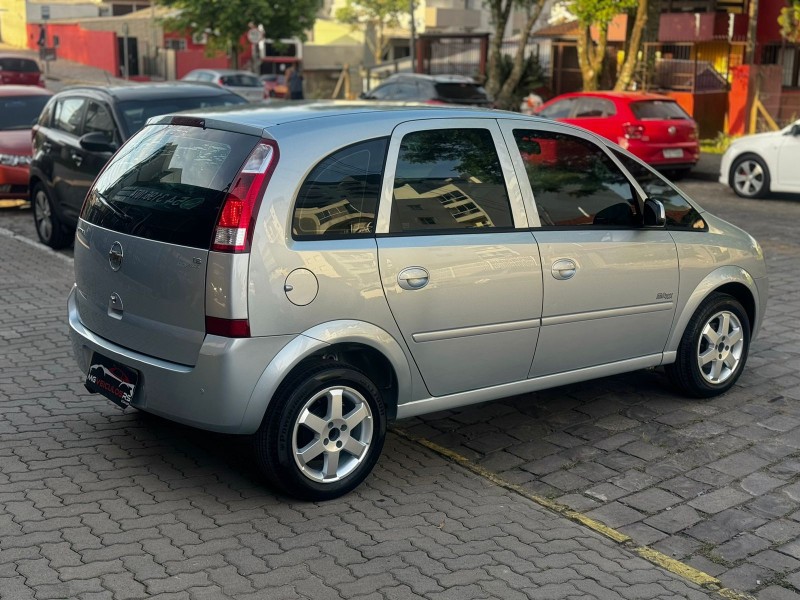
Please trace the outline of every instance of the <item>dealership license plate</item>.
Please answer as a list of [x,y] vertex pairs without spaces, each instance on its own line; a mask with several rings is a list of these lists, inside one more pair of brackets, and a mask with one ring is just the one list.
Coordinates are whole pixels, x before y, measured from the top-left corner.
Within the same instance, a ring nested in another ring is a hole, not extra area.
[[663,156],[668,159],[681,158],[683,157],[683,149],[663,149]]
[[86,376],[85,385],[89,391],[99,393],[124,409],[129,405],[134,395],[139,376],[138,372],[98,353],[93,353],[89,369]]

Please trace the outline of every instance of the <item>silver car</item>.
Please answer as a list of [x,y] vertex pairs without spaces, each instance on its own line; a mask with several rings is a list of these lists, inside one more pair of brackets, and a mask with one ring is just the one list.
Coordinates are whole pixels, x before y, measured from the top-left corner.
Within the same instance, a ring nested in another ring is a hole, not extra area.
[[83,206],[75,242],[76,284],[68,298],[71,339],[88,388],[118,403],[204,429],[252,436],[255,458],[269,481],[289,494],[310,499],[330,499],[352,490],[369,474],[381,451],[389,421],[663,364],[679,390],[692,397],[708,397],[727,392],[740,376],[764,313],[768,286],[762,249],[750,235],[701,209],[663,177],[620,148],[584,130],[551,121],[488,110],[313,103],[158,117],[123,146],[96,180]]
[[186,81],[203,82],[216,84],[242,96],[251,102],[259,102],[265,99],[265,88],[263,83],[256,75],[247,71],[227,69],[195,69],[186,74],[181,80]]

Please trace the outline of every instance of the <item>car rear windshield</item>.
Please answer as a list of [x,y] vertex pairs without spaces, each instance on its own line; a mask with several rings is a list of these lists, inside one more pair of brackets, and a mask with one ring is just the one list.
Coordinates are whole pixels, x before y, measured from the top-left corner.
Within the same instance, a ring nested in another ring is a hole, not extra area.
[[438,97],[442,100],[455,103],[477,103],[481,104],[490,102],[483,87],[473,83],[436,83],[435,87]]
[[102,171],[89,193],[81,213],[81,218],[96,225],[121,233],[172,244],[205,249],[209,249],[214,228],[225,196],[247,157],[258,141],[258,137],[191,126],[155,125],[146,128],[129,140]]
[[0,97],[0,130],[29,129],[34,125],[46,103],[50,97],[43,95],[37,95],[35,96],[24,96]]
[[656,100],[650,101],[640,101],[631,103],[630,107],[636,118],[640,120],[651,119],[690,119],[689,115],[674,101]]
[[128,136],[136,132],[144,126],[147,120],[151,117],[203,108],[243,104],[248,103],[245,99],[237,95],[225,91],[225,93],[211,96],[170,98],[143,100],[126,100],[118,103],[117,108]]
[[262,83],[257,77],[245,74],[236,74],[232,75],[225,75],[220,78],[220,83],[225,86],[238,87],[261,87]]
[[29,59],[12,57],[7,57],[3,58],[0,58],[0,70],[5,71],[23,72],[32,73],[37,73],[40,71],[38,65],[35,61]]

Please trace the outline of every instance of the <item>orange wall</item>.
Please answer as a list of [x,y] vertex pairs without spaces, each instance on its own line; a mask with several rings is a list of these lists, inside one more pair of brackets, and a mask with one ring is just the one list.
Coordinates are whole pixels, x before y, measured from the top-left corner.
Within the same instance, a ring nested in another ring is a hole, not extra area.
[[[119,56],[116,32],[85,30],[78,24],[58,24],[52,23],[47,25],[48,46],[53,46],[54,35],[59,37],[59,45],[57,49],[57,57],[106,70],[113,76],[119,76]],[[39,24],[27,24],[28,47],[32,49],[38,49],[37,43],[39,35]]]

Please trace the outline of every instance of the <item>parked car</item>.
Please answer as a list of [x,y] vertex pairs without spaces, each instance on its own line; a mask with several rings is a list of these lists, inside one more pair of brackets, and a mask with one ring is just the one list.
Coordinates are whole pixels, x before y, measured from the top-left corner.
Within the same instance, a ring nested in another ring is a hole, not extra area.
[[485,107],[491,106],[491,102],[483,88],[471,78],[457,75],[438,75],[412,74],[393,74],[373,90],[362,94],[362,99],[369,100],[415,102],[421,102],[431,104],[452,104]]
[[113,87],[74,87],[56,94],[47,104],[33,130],[33,152],[30,170],[30,191],[36,230],[40,240],[52,248],[61,248],[72,243],[78,215],[91,183],[117,148],[141,128],[150,117],[172,112],[200,108],[246,104],[246,100],[238,95],[213,85],[172,82],[168,84],[147,84]]
[[732,142],[722,157],[719,182],[730,186],[737,195],[746,198],[764,198],[772,192],[800,193],[800,120],[779,131],[745,136]]
[[266,74],[259,77],[264,87],[264,98],[276,98],[283,99],[288,97],[288,88],[284,74]]
[[540,116],[583,127],[616,143],[647,163],[661,170],[668,170],[677,178],[689,172],[699,159],[698,129],[694,120],[671,98],[656,94],[632,92],[601,92],[565,93],[542,105],[536,113]]
[[380,454],[389,421],[663,364],[678,388],[691,397],[711,397],[728,391],[740,376],[765,311],[768,283],[763,253],[752,236],[700,208],[672,184],[628,152],[583,129],[532,117],[476,109],[325,104],[296,106],[158,117],[122,147],[96,180],[81,211],[74,257],[76,283],[67,303],[74,354],[83,373],[100,378],[103,366],[128,385],[122,390],[111,377],[87,385],[118,404],[133,407],[202,429],[253,436],[256,461],[269,481],[290,494],[319,501],[349,492],[367,476]]
[[6,85],[11,84],[16,85],[45,86],[45,81],[38,64],[35,60],[28,57],[5,53],[0,53],[0,84]]
[[0,85],[0,199],[27,201],[29,196],[28,187],[31,156],[31,129],[53,92],[39,87],[16,85]]
[[216,84],[242,96],[252,102],[258,102],[265,98],[264,91],[265,93],[264,85],[257,76],[250,72],[246,71],[226,69],[198,69],[189,72],[181,79],[184,81],[190,81],[210,83]]

